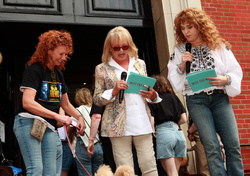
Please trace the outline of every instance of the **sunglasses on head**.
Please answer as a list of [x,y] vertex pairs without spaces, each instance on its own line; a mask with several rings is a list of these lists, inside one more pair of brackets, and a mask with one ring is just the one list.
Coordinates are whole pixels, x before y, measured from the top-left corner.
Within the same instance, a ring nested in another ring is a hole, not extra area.
[[121,47],[123,50],[128,50],[129,46],[130,45],[124,45],[120,47],[118,46],[116,46],[112,47],[114,51],[120,51]]

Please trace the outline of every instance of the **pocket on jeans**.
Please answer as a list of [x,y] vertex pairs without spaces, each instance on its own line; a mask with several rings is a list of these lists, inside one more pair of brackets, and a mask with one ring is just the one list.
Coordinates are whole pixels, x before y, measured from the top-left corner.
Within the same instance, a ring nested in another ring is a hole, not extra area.
[[179,141],[186,141],[186,139],[183,132],[182,131],[178,131],[177,133],[179,137]]
[[167,144],[174,140],[173,136],[171,132],[165,132],[163,133],[157,134],[156,139],[157,143],[163,144]]

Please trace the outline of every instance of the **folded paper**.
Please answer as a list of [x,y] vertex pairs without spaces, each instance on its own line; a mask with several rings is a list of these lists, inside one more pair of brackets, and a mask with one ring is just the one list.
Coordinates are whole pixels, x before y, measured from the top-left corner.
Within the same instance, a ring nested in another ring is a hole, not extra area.
[[207,77],[217,77],[216,73],[214,69],[208,69],[210,70],[205,70],[191,73],[187,74],[187,79],[191,87],[193,92],[194,92],[210,87],[211,87],[214,86],[207,82],[212,80],[208,80]]
[[127,83],[129,86],[130,87],[123,92],[126,93],[130,93],[139,94],[140,90],[146,90],[148,89],[144,87],[144,85],[151,86],[149,87],[153,88],[156,81],[156,80],[157,79],[146,76],[142,75],[132,72],[131,71],[128,77],[127,82]]

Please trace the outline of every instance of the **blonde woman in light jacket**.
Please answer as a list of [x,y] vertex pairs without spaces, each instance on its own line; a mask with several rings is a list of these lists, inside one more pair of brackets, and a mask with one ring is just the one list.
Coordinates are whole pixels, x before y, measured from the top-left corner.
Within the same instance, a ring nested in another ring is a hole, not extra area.
[[[140,94],[124,94],[124,98],[121,104],[119,102],[119,91],[127,89],[128,85],[120,76],[122,72],[126,72],[128,76],[131,71],[143,75],[147,75],[145,62],[138,58],[137,49],[128,30],[123,27],[119,26],[109,31],[104,44],[102,63],[95,67],[95,90],[93,98],[95,104],[99,106],[105,106],[105,110],[102,117],[101,130],[101,136],[110,138],[112,145],[114,158],[117,168],[121,165],[129,165],[133,167],[132,141],[136,149],[139,165],[143,176],[158,176],[153,146],[152,135],[153,130],[150,121],[151,116],[149,108],[147,105],[146,98],[150,103],[153,99],[155,102],[160,101],[157,92],[150,88],[149,91],[145,91],[141,90]],[[93,150],[93,145],[90,144],[88,148],[90,154]],[[91,129],[90,136],[94,135],[96,130],[95,131]]]

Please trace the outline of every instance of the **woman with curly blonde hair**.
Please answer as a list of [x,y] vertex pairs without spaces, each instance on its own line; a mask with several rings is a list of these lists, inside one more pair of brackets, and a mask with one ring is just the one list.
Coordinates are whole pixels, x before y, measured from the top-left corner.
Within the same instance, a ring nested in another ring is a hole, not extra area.
[[[226,154],[226,163],[228,176],[244,176],[244,171],[240,148],[237,124],[233,110],[229,101],[229,96],[233,97],[241,93],[242,70],[231,50],[231,45],[219,35],[219,33],[210,17],[203,11],[203,10],[196,8],[188,8],[181,11],[176,17],[174,21],[175,36],[177,43],[173,53],[170,58],[168,66],[168,78],[176,94],[184,89],[183,93],[186,97],[187,107],[190,115],[199,133],[201,141],[204,147],[211,176],[226,176],[225,170],[220,150],[220,145],[216,135],[216,130],[221,138]],[[207,76],[210,87],[202,89],[194,92],[186,78],[189,73],[194,73],[200,71],[214,69],[216,73],[217,77]]]
[[[60,175],[61,167],[57,161],[61,161],[61,156],[57,156],[57,143],[61,150],[61,145],[58,134],[56,131],[58,124],[66,125],[70,125],[72,121],[70,117],[63,114],[59,114],[59,108],[61,107],[68,114],[79,120],[76,126],[79,130],[78,133],[83,134],[86,127],[85,126],[84,118],[79,113],[70,102],[67,94],[68,88],[64,80],[63,74],[60,69],[64,69],[65,62],[69,59],[68,55],[73,53],[71,34],[65,31],[51,30],[40,35],[39,42],[33,55],[28,63],[28,67],[24,72],[20,90],[23,92],[22,97],[22,104],[17,110],[13,129],[17,138],[24,161],[26,166],[27,176],[34,175],[52,175],[50,176]],[[31,135],[31,130],[34,129],[38,130],[42,126],[38,124],[44,124],[45,128],[45,131],[41,131],[37,134],[42,137],[37,140],[36,135]]]

